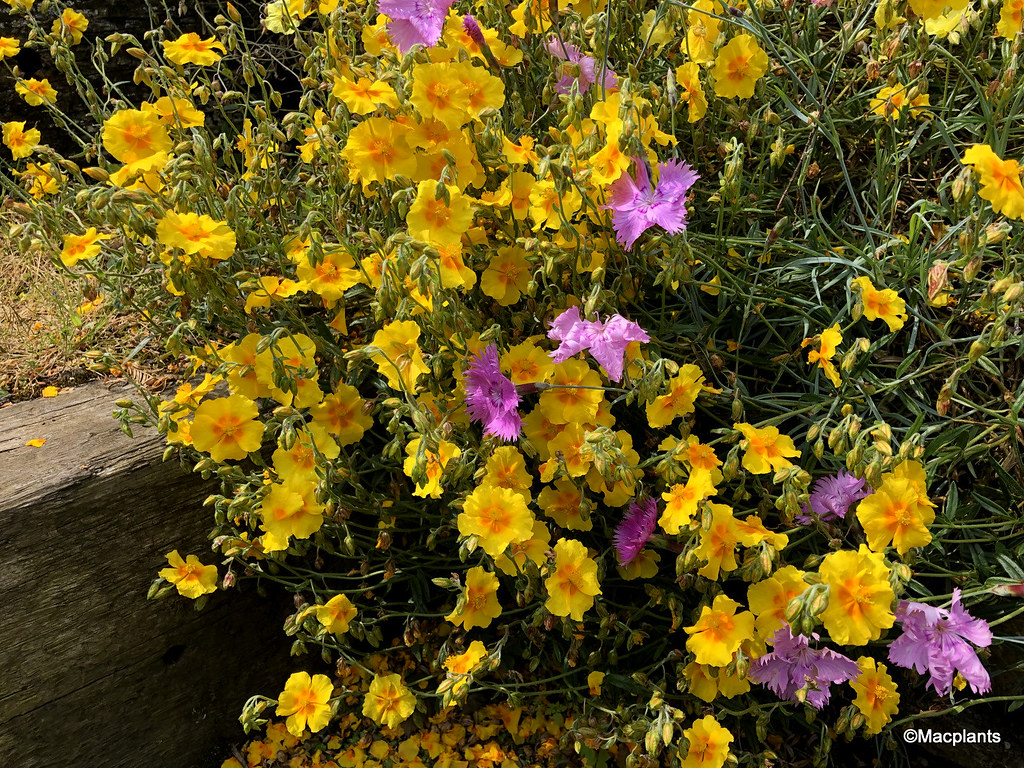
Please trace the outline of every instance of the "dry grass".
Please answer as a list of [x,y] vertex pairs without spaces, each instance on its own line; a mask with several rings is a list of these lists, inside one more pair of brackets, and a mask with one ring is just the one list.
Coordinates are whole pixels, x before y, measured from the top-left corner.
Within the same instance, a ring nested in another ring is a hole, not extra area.
[[[9,214],[0,218],[0,404],[37,397],[45,386],[69,386],[101,376],[87,367],[92,361],[87,353],[108,353],[120,361],[147,337],[148,331],[133,315],[114,311],[94,281],[71,276],[39,252],[22,253],[7,235],[13,222]],[[160,352],[159,340],[153,340],[126,365],[133,374],[152,377],[159,369],[155,361]]]

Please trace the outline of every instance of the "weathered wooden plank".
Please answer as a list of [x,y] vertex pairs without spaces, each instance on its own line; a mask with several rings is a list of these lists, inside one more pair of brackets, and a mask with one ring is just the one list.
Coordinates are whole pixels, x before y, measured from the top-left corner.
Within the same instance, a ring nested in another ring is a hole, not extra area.
[[[22,403],[0,410],[0,474],[8,485],[0,501],[0,600],[7,610],[0,626],[0,668],[10,672],[0,693],[0,751],[18,768],[46,768],[58,764],[89,768],[216,766],[223,757],[217,750],[242,735],[235,719],[247,695],[278,688],[291,666],[281,625],[291,606],[285,595],[272,602],[250,594],[218,594],[200,614],[183,597],[147,602],[145,591],[171,549],[197,554],[207,563],[216,561],[205,538],[210,514],[201,504],[211,487],[160,458],[164,444],[159,436],[142,429],[134,440],[123,435],[111,416],[115,400],[129,393],[93,383],[52,399]],[[25,447],[28,439],[46,438],[41,448]]]

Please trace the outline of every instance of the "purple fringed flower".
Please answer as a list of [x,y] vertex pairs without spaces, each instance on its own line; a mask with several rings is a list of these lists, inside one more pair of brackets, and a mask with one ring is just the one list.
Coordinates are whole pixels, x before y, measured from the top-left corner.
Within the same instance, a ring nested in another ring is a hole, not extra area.
[[454,0],[379,0],[377,9],[378,13],[385,14],[391,19],[387,28],[391,40],[402,54],[407,53],[414,45],[421,44],[429,48],[437,44],[441,36],[446,16]]
[[656,523],[657,511],[657,501],[651,497],[639,502],[631,502],[627,513],[623,520],[617,527],[613,536],[613,543],[615,547],[619,565],[624,567],[630,564],[640,553],[654,531]]
[[870,494],[870,490],[865,487],[865,481],[841,469],[837,475],[822,478],[817,481],[806,505],[801,505],[805,514],[796,516],[796,520],[802,524],[809,524],[816,518],[826,522],[837,519],[844,519],[850,507]]
[[649,342],[649,336],[638,324],[616,314],[604,321],[586,321],[581,319],[578,307],[573,307],[561,313],[552,323],[547,337],[560,342],[559,347],[549,354],[555,363],[560,363],[586,349],[607,372],[610,379],[617,382],[622,380],[626,345],[633,341]]
[[469,368],[465,376],[467,410],[472,420],[483,422],[485,435],[494,434],[507,441],[513,441],[519,437],[522,425],[521,417],[518,412],[519,396],[514,383],[501,372],[497,348],[492,343],[478,356],[471,357]]
[[[774,635],[772,652],[760,657],[750,665],[749,677],[773,691],[781,699],[797,701],[797,692],[807,688],[806,701],[816,709],[822,709],[830,698],[830,684],[843,683],[858,677],[860,670],[856,662],[829,649],[810,649],[808,637],[801,635],[793,635],[789,626],[784,624]],[[818,640],[820,636],[813,634],[813,639]]]
[[690,165],[676,161],[670,161],[658,164],[659,180],[656,188],[652,188],[646,164],[641,158],[634,158],[636,173],[635,179],[625,172],[609,187],[609,204],[604,208],[612,211],[612,222],[618,242],[627,249],[631,249],[634,243],[645,230],[657,224],[671,234],[685,230],[687,213],[685,206],[686,195],[699,176]]
[[[578,89],[581,94],[585,93],[597,80],[598,61],[593,57],[585,55],[574,45],[565,43],[556,37],[550,37],[545,44],[550,55],[578,66],[580,74],[576,77],[566,73],[562,75],[555,87],[556,91],[561,94],[570,94],[574,82],[578,83]],[[617,86],[617,74],[606,66],[603,78],[603,87],[610,88]]]
[[580,352],[587,350],[590,344],[590,322],[581,319],[578,307],[571,307],[563,312],[552,321],[547,337],[560,342],[559,347],[549,354],[554,363],[561,363]]
[[951,689],[955,673],[961,674],[975,693],[987,693],[991,687],[990,677],[980,661],[975,650],[967,641],[978,647],[986,647],[991,644],[992,634],[987,622],[970,616],[960,603],[960,589],[954,589],[949,610],[902,600],[895,611],[896,620],[901,623],[904,633],[890,645],[889,660],[901,667],[914,669],[919,673],[929,672],[928,685],[940,695],[946,695]]

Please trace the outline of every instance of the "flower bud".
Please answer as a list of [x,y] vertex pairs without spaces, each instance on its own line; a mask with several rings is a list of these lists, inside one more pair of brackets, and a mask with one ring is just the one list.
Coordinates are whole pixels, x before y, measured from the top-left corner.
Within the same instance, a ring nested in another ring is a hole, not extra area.
[[980,270],[982,263],[982,257],[980,253],[972,258],[964,268],[963,273],[963,277],[966,282],[970,282],[974,280]]

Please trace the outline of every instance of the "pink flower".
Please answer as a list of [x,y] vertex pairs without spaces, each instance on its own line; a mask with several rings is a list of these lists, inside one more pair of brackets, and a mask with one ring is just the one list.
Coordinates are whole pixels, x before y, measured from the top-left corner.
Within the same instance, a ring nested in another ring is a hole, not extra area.
[[657,511],[657,502],[652,498],[648,498],[639,503],[635,501],[631,502],[626,516],[616,529],[613,538],[619,565],[624,567],[636,559],[654,531],[656,523]]
[[607,372],[610,379],[617,382],[622,380],[624,366],[625,348],[632,341],[649,342],[649,336],[638,324],[616,314],[604,322],[582,320],[577,307],[573,307],[561,313],[552,323],[547,337],[560,342],[559,347],[549,355],[555,363],[560,363],[586,349]]
[[626,248],[631,249],[634,243],[645,230],[656,224],[672,234],[685,230],[687,212],[685,206],[686,195],[699,176],[690,165],[673,161],[658,164],[659,180],[656,189],[652,187],[645,162],[639,158],[634,158],[636,173],[635,180],[626,172],[610,186],[609,205],[604,208],[612,211],[612,221],[618,242]]
[[[565,43],[556,37],[550,37],[545,44],[550,55],[577,65],[579,69],[578,78],[564,72],[555,87],[557,93],[566,94],[571,92],[574,81],[578,83],[578,89],[581,94],[585,93],[597,80],[598,63],[594,57],[583,55],[580,50],[570,43]],[[612,70],[606,67],[604,71],[603,84],[604,88],[611,88],[617,86],[617,76]]]
[[440,39],[445,19],[454,0],[379,0],[377,11],[389,17],[388,32],[391,39],[402,54],[406,53],[415,45],[420,44],[429,48],[437,44]]
[[865,488],[865,481],[842,469],[835,475],[822,478],[817,481],[806,505],[802,505],[803,514],[795,517],[800,524],[810,524],[816,517],[823,522],[844,519],[849,509],[853,504],[869,495],[870,491]]
[[[761,656],[750,667],[749,675],[751,679],[769,688],[781,699],[797,701],[797,691],[806,690],[806,701],[817,710],[823,708],[830,698],[830,685],[855,679],[860,673],[858,665],[852,660],[829,649],[810,649],[808,637],[801,635],[793,635],[789,626],[785,624],[774,635],[772,652]],[[818,640],[818,634],[812,634],[813,639]]]
[[987,622],[970,616],[960,603],[960,589],[954,589],[950,609],[943,609],[915,602],[901,601],[896,610],[896,620],[901,623],[904,633],[890,645],[889,660],[902,667],[915,669],[919,673],[929,672],[928,685],[940,695],[946,695],[951,689],[955,673],[960,673],[976,693],[986,693],[991,687],[990,678],[972,646],[985,647],[991,644],[992,634]]
[[471,357],[469,368],[465,377],[467,410],[472,420],[483,423],[485,435],[496,435],[507,441],[517,440],[521,431],[522,421],[518,411],[519,397],[515,384],[502,373],[496,346],[491,344],[478,356]]

